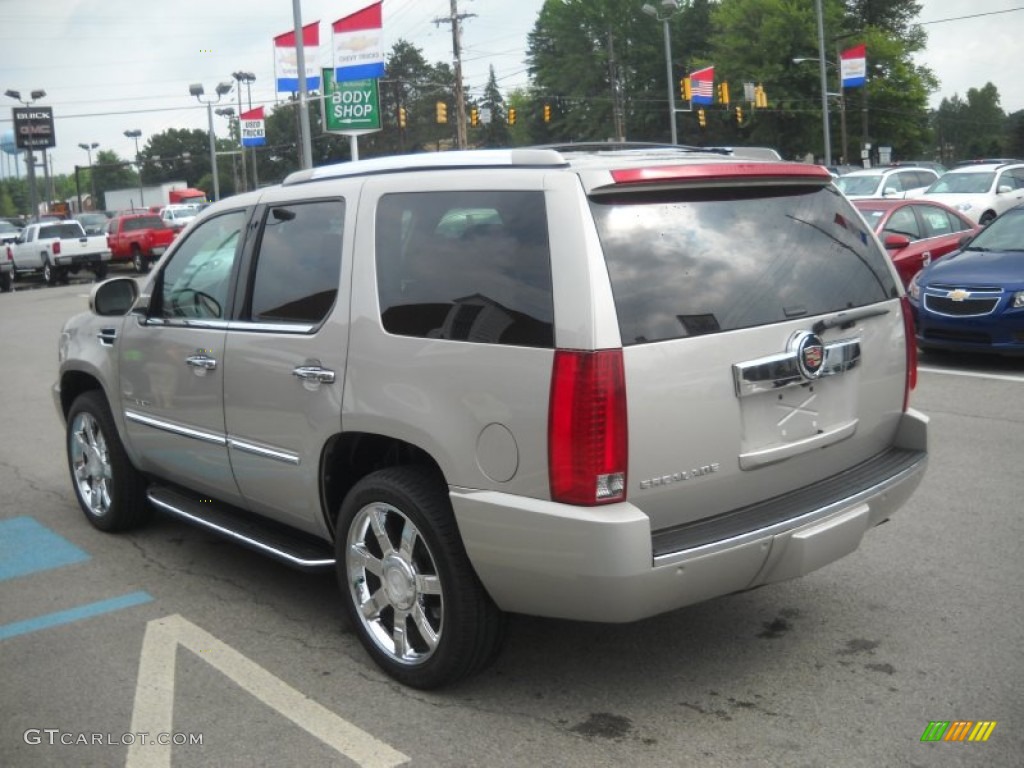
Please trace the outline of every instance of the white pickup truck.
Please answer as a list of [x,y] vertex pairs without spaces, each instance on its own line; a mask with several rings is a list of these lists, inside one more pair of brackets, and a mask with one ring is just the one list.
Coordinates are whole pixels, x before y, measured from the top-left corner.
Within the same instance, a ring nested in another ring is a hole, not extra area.
[[41,273],[45,281],[51,285],[67,280],[68,275],[76,273],[85,268],[94,272],[97,279],[105,278],[111,254],[105,235],[87,236],[79,222],[72,220],[28,224],[16,240],[6,247],[6,258],[13,268],[12,278],[16,280],[27,275]]

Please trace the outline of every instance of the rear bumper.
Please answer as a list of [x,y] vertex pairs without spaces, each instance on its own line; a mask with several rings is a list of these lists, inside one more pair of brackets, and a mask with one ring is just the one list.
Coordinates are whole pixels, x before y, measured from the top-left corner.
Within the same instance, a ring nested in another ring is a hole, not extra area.
[[652,533],[648,518],[629,502],[595,508],[582,508],[495,492],[452,489],[451,498],[466,550],[480,578],[497,605],[507,611],[560,618],[606,622],[631,622],[711,598],[804,575],[856,550],[866,530],[888,519],[909,498],[922,479],[927,465],[927,417],[913,411],[904,414],[895,449],[905,455],[889,475],[871,477],[841,497],[825,497],[819,506],[807,508],[804,488],[798,514],[787,519],[754,517],[756,527],[741,533],[733,531],[728,537],[689,547],[679,538],[681,548],[668,552]]
[[68,266],[88,266],[111,261],[111,253],[109,250],[101,252],[89,254],[77,254],[59,255],[54,258],[55,265],[63,267]]

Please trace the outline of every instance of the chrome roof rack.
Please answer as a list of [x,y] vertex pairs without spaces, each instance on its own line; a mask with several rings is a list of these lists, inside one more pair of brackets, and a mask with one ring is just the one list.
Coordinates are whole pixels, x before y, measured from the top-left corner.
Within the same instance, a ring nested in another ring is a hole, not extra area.
[[551,168],[568,166],[566,159],[558,152],[548,148],[515,148],[511,149],[449,151],[387,156],[330,165],[294,172],[286,177],[283,184],[287,186],[329,179],[418,171],[429,171],[459,169],[516,168]]

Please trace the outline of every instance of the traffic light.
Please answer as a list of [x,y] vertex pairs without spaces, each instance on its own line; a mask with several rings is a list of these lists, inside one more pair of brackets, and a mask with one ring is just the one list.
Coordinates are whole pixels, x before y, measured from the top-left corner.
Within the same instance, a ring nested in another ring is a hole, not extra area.
[[680,80],[680,90],[681,98],[686,101],[692,101],[692,94],[691,81],[689,77],[685,77]]
[[442,101],[438,101],[436,104],[436,122],[439,124],[447,124],[447,107],[446,103]]
[[477,107],[472,107],[470,114],[470,121],[472,126],[477,126],[479,121],[479,111]]
[[768,105],[766,93],[762,85],[758,84],[755,89],[755,93],[754,106],[758,108],[767,108]]
[[721,104],[728,104],[730,101],[728,83],[723,81],[717,85],[717,101]]
[[551,119],[551,108],[549,104],[545,104],[543,108],[543,120],[545,123],[549,123]]
[[400,128],[404,129],[407,125],[407,112],[405,107],[399,107],[398,121]]
[[700,108],[697,113],[699,126],[703,129],[706,128],[706,116],[704,108]]
[[510,107],[508,111],[507,119],[510,126],[515,125],[516,121],[516,110],[514,107]]
[[737,106],[735,109],[735,116],[737,124],[738,125],[742,124],[743,116],[742,106]]

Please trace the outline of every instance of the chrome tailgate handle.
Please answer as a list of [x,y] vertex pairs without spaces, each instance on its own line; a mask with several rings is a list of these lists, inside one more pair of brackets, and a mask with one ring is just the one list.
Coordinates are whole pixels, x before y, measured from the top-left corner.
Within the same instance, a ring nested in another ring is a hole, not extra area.
[[335,380],[335,371],[318,366],[310,365],[303,365],[293,369],[292,374],[303,381],[318,383],[333,383]]

